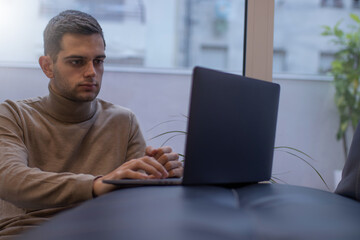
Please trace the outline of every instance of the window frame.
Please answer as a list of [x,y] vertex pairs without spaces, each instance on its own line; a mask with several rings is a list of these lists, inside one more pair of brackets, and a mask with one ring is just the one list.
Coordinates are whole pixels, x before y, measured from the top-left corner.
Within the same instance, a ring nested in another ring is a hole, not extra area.
[[250,77],[268,81],[272,81],[273,50],[274,20],[274,0],[246,0],[245,27],[245,37],[244,65],[243,70],[244,69],[243,75]]

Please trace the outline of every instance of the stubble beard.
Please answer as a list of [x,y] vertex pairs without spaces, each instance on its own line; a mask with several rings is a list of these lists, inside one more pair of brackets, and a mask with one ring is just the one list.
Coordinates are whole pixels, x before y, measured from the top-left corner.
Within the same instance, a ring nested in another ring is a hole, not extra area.
[[[63,97],[72,101],[79,102],[90,102],[94,100],[97,96],[100,90],[100,86],[98,85],[98,90],[91,95],[87,94],[86,93],[84,97],[80,95],[77,89],[80,86],[76,85],[74,87],[68,86],[65,85],[66,81],[64,77],[63,77],[57,69],[54,69],[54,77],[52,80],[55,87],[55,90],[53,86],[53,89],[55,92]],[[89,80],[89,82],[94,82],[93,80]]]

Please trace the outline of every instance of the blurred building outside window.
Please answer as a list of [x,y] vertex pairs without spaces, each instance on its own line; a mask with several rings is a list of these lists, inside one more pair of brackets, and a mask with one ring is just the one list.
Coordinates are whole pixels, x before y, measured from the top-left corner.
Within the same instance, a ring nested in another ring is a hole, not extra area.
[[[199,65],[229,71],[242,72],[243,62],[244,32],[244,20],[245,0],[105,0],[101,1],[91,0],[0,0],[0,30],[2,34],[0,41],[0,64],[30,64],[37,65],[38,57],[43,54],[42,31],[51,17],[66,9],[75,9],[88,12],[98,19],[103,28],[107,44],[107,55],[106,66],[117,67],[176,69],[190,69],[194,66]],[[342,20],[341,27],[346,27],[350,21],[349,13],[360,14],[359,0],[344,0],[340,1],[332,0],[275,0],[274,35],[273,70],[274,74],[319,75],[327,75],[331,66],[331,54],[337,51],[336,46],[330,42],[329,38],[321,37],[324,25],[334,26],[338,21]]]
[[343,1],[341,0],[321,0],[321,6],[324,7],[333,7],[342,8],[343,6]]
[[43,47],[42,32],[50,18],[62,11],[68,9],[73,9],[86,12],[97,18],[103,28],[107,45],[105,66],[177,69],[189,69],[196,65],[201,65],[224,70],[242,71],[243,59],[245,0],[99,0],[0,0],[0,31],[4,33],[0,39],[0,64],[37,64],[38,57],[43,54]]
[[332,43],[329,38],[322,36],[323,28],[322,26],[327,25],[333,27],[337,22],[342,21],[340,27],[345,29],[352,21],[349,16],[351,12],[360,15],[360,10],[358,6],[359,1],[351,0],[344,0],[340,1],[334,0],[323,0],[319,1],[309,0],[275,0],[274,33],[274,50],[273,73],[277,74],[314,75],[328,75],[331,68],[331,63],[334,58],[333,53],[337,51],[337,46]]

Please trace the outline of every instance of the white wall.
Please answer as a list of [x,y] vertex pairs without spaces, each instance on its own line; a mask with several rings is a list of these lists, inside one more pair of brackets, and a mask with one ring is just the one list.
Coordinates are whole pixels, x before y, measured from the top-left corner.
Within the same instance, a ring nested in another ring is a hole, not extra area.
[[[293,77],[277,77],[275,76],[273,80],[281,85],[281,90],[277,132],[276,139],[276,146],[287,146],[296,148],[311,156],[314,160],[306,158],[322,174],[332,190],[334,189],[334,170],[342,168],[345,160],[343,155],[342,144],[335,139],[338,126],[338,118],[337,111],[333,99],[334,89],[330,81],[326,80],[297,79]],[[292,184],[308,186],[324,189],[324,186],[315,172],[307,165],[300,160],[288,154],[276,151],[274,157],[274,173],[279,173],[278,177],[282,178],[287,182]]]
[[[294,147],[310,155],[314,160],[309,160],[322,174],[332,190],[334,189],[334,182],[333,171],[343,167],[344,161],[341,143],[334,140],[338,123],[337,111],[333,103],[333,87],[327,79],[318,80],[306,79],[296,79],[292,76],[275,76],[273,80],[281,85],[281,91],[276,142],[276,146],[287,146]],[[115,71],[108,68],[104,76],[101,98],[132,109],[139,119],[144,134],[147,140],[159,133],[169,130],[186,130],[186,124],[180,114],[187,114],[188,110],[191,76],[189,71],[164,72],[153,72],[145,70],[139,71],[129,70]],[[0,67],[0,101],[7,99],[22,99],[47,94],[47,80],[39,68],[33,67],[26,68]],[[276,151],[274,157],[274,171],[275,175],[290,184],[306,186],[323,189],[325,188],[318,176],[308,165],[288,154]],[[183,152],[185,137],[173,138],[169,143],[177,152]],[[159,146],[165,138],[148,141],[150,145]],[[152,127],[167,120],[181,120],[161,125],[153,130],[149,131]]]

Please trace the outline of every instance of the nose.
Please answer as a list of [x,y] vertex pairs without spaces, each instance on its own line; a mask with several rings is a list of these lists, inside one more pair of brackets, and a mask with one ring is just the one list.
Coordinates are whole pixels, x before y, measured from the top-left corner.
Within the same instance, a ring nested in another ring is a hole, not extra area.
[[96,70],[93,62],[92,61],[90,62],[86,65],[85,73],[84,74],[86,78],[91,77],[91,78],[96,76]]

